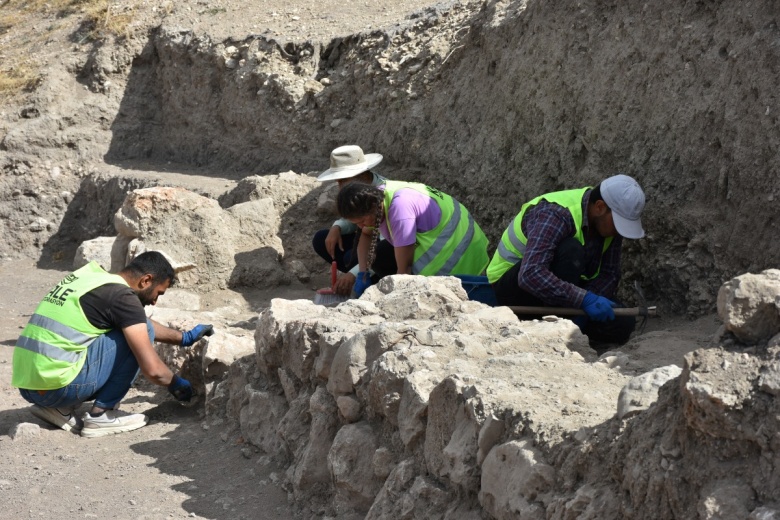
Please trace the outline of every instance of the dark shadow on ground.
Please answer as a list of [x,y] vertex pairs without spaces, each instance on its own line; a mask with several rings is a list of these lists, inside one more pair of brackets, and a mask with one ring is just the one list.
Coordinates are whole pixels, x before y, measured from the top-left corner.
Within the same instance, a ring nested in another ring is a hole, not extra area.
[[271,474],[284,471],[274,465],[255,448],[245,442],[238,432],[214,428],[204,429],[194,413],[174,402],[165,402],[147,412],[153,420],[165,420],[179,424],[166,437],[130,445],[133,452],[156,459],[151,465],[162,473],[186,479],[170,488],[190,497],[183,501],[183,509],[199,518],[222,519],[289,519],[294,518],[287,504],[287,493],[272,482]]

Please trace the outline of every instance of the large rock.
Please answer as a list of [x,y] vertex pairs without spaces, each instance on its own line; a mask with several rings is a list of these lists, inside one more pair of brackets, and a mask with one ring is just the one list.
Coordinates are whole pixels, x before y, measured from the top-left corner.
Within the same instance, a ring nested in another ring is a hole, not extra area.
[[193,264],[195,268],[180,277],[184,286],[199,286],[205,289],[224,288],[231,284],[271,286],[289,282],[291,278],[281,265],[280,260],[283,251],[278,234],[279,216],[272,202],[267,199],[252,200],[223,210],[216,201],[180,188],[155,187],[135,190],[128,195],[119,211],[115,214],[114,225],[121,237],[141,240],[146,250],[163,250],[179,262]]
[[266,453],[276,457],[283,450],[282,441],[277,434],[277,426],[288,411],[287,401],[283,397],[267,391],[259,391],[247,387],[248,401],[240,410],[240,426],[243,437],[254,445],[262,449]]
[[378,438],[368,423],[362,422],[344,426],[337,433],[327,457],[328,465],[330,469],[335,490],[335,506],[338,512],[353,512],[366,513],[370,508],[381,485],[374,473],[370,455],[374,453],[378,446]]
[[493,448],[483,463],[479,499],[484,508],[495,518],[501,520],[509,520],[517,518],[542,520],[546,517],[543,496],[553,488],[555,481],[555,471],[553,467],[540,461],[541,455],[528,440],[518,440],[509,442]]
[[780,332],[780,269],[770,269],[757,274],[744,274],[734,278],[722,285],[718,293],[717,302],[718,313],[726,329],[734,334],[739,341],[750,344],[767,340]]
[[620,419],[626,418],[641,411],[646,409],[656,401],[658,396],[658,389],[668,381],[677,377],[681,374],[682,369],[674,364],[666,367],[660,367],[644,374],[632,378],[621,390],[618,397],[617,416]]

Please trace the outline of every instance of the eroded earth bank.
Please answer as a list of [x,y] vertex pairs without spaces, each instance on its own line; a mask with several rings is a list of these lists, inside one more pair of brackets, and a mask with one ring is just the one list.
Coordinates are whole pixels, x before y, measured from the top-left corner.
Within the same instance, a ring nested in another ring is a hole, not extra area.
[[[220,332],[190,351],[159,347],[161,354],[196,382],[203,397],[196,429],[219,431],[278,469],[273,481],[302,518],[780,518],[780,438],[777,432],[780,316],[776,210],[780,33],[775,2],[662,2],[643,4],[585,1],[519,1],[419,3],[418,10],[336,32],[294,37],[294,28],[256,31],[239,24],[243,12],[231,3],[127,4],[135,19],[123,33],[89,37],[79,11],[40,11],[35,26],[42,73],[27,91],[4,99],[0,128],[0,253],[4,277],[20,258],[36,259],[39,267],[67,271],[95,258],[114,272],[141,250],[162,249],[183,269],[179,287],[153,317],[177,327],[212,321]],[[390,277],[337,309],[314,305],[312,289],[326,283],[326,268],[310,251],[310,234],[332,221],[334,188],[315,181],[332,148],[350,142],[386,156],[379,170],[391,179],[423,181],[456,196],[470,208],[494,243],[521,203],[542,192],[594,183],[618,171],[637,177],[649,199],[643,220],[649,236],[624,244],[624,301],[638,302],[630,288],[636,280],[663,316],[721,322],[695,338],[681,329],[640,332],[625,346],[598,356],[570,320],[520,321],[509,311],[469,301],[455,278]],[[4,422],[2,447],[18,454],[34,449],[37,438],[14,411]],[[19,25],[0,25],[5,57],[18,57],[8,41],[36,43]],[[290,25],[313,14],[278,10]],[[192,513],[217,518],[225,512],[204,507]],[[2,344],[13,345],[10,329]],[[141,384],[139,395],[155,393]]]

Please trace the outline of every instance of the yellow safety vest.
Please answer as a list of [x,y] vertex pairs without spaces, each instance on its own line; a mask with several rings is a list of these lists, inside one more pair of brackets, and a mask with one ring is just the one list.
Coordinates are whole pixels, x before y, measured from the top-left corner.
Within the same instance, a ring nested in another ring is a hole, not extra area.
[[487,237],[465,207],[451,196],[423,184],[388,181],[385,188],[384,203],[385,220],[391,236],[393,232],[387,215],[395,192],[405,188],[413,189],[428,196],[439,206],[442,215],[439,224],[431,230],[417,233],[412,273],[426,276],[445,275],[481,275],[489,262]]
[[[585,242],[582,227],[583,216],[582,209],[582,198],[589,187],[577,189],[554,192],[537,197],[523,205],[520,212],[513,220],[504,232],[497,249],[493,256],[487,269],[487,276],[490,283],[496,282],[513,266],[521,260],[525,252],[527,237],[523,234],[521,223],[526,211],[543,200],[557,204],[568,209],[572,215],[576,228],[574,236],[583,246]],[[612,242],[612,237],[608,237],[604,242],[602,250],[602,256]],[[594,276],[588,277],[582,275],[582,280],[590,280],[595,278],[599,275],[601,262]]]
[[127,284],[121,276],[107,273],[94,261],[67,276],[44,297],[21,334],[14,348],[12,382],[13,387],[31,390],[52,390],[64,387],[78,375],[86,359],[86,350],[95,338],[112,329],[98,329],[90,323],[80,306],[80,297],[96,288],[111,283]]

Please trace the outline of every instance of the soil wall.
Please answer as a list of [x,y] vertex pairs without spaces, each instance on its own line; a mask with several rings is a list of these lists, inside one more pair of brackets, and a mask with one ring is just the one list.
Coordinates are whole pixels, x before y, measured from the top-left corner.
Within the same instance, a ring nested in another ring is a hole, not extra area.
[[[768,0],[743,3],[712,1],[654,2],[516,0],[512,2],[452,3],[426,12],[395,30],[335,39],[326,45],[285,43],[260,37],[218,43],[184,29],[162,26],[131,59],[112,48],[97,49],[80,71],[79,83],[101,91],[109,81],[117,104],[103,158],[117,164],[132,160],[184,164],[204,168],[216,176],[324,169],[331,148],[353,142],[386,158],[380,170],[394,178],[426,181],[463,201],[489,233],[493,244],[524,201],[545,191],[591,184],[620,171],[636,177],[647,191],[646,239],[626,243],[624,268],[626,281],[641,280],[648,297],[667,312],[695,315],[713,311],[716,288],[733,274],[770,268],[777,253],[774,203],[778,165],[780,52],[779,4]],[[632,304],[633,296],[626,290],[623,299]],[[6,138],[6,148],[20,145]]]

